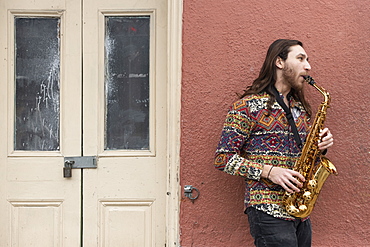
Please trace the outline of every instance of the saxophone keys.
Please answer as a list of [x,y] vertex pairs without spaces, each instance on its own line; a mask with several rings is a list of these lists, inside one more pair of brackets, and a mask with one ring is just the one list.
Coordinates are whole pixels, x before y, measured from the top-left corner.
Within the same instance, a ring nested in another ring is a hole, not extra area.
[[289,214],[294,215],[298,213],[299,213],[299,209],[298,209],[293,205],[289,205],[291,206],[287,206],[286,209]]
[[317,181],[313,179],[312,179],[308,181],[307,187],[310,189],[314,189],[317,185]]
[[312,199],[312,195],[311,192],[307,191],[303,193],[303,198],[305,202],[310,201]]
[[307,210],[307,206],[305,205],[300,205],[299,208],[300,213],[301,212],[305,212]]

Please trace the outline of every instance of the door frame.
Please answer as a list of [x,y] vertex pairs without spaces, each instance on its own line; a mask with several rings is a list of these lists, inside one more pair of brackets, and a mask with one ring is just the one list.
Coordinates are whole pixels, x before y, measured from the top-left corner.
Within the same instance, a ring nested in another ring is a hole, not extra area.
[[167,163],[168,178],[167,193],[168,197],[167,198],[167,246],[180,246],[179,225],[180,202],[179,198],[181,198],[180,177],[180,120],[181,98],[181,88],[182,76],[181,72],[182,64],[182,27],[183,5],[183,0],[175,0],[177,1],[168,0],[168,58],[168,89],[167,93],[168,99],[168,119],[168,135],[167,148],[168,152]]

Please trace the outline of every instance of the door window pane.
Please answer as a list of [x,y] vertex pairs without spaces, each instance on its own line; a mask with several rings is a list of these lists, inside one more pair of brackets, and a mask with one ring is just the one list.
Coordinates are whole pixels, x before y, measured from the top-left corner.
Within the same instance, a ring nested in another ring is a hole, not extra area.
[[60,18],[48,17],[39,17],[35,18],[23,17],[15,17],[15,135],[15,150],[44,151],[52,151],[59,150],[60,146],[59,127],[60,129],[60,92],[59,80],[60,70],[60,39],[59,35],[60,25]]
[[105,37],[105,87],[106,101],[105,136],[105,150],[115,150],[119,149],[130,150],[149,150],[149,74],[150,16],[112,16],[105,19],[106,30]]

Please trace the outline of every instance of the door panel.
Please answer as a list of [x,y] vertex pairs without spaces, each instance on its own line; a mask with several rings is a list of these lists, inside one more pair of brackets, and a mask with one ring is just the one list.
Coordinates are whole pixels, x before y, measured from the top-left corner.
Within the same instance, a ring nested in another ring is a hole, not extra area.
[[84,100],[84,155],[95,155],[99,156],[98,169],[84,170],[84,223],[84,227],[83,242],[87,247],[97,243],[101,246],[165,246],[167,166],[167,145],[166,110],[167,106],[166,45],[167,15],[166,1],[127,1],[107,0],[103,1],[87,1],[84,5],[84,76],[83,80]]
[[1,0],[0,19],[2,24],[0,28],[0,89],[1,93],[0,112],[0,134],[2,138],[0,145],[0,208],[2,223],[0,227],[0,246],[76,246],[80,241],[80,229],[79,225],[80,213],[80,171],[76,170],[73,177],[69,179],[62,178],[63,156],[81,156],[81,54],[80,36],[81,8],[78,2],[62,0],[37,0],[33,2],[17,0],[9,1]]

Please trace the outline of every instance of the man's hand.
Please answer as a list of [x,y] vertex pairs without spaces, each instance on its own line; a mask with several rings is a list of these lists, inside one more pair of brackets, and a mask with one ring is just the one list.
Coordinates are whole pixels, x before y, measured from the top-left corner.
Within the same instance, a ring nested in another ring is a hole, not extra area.
[[265,165],[262,175],[262,177],[268,178],[270,180],[274,183],[279,185],[283,187],[287,192],[291,193],[295,192],[299,192],[301,187],[303,186],[302,182],[304,182],[305,178],[299,173],[295,171],[288,169],[277,167],[272,167],[272,169],[271,170],[271,165]]
[[325,129],[321,130],[319,135],[320,139],[318,145],[318,146],[320,150],[324,150],[332,146],[334,142],[333,136],[328,128],[323,128]]

